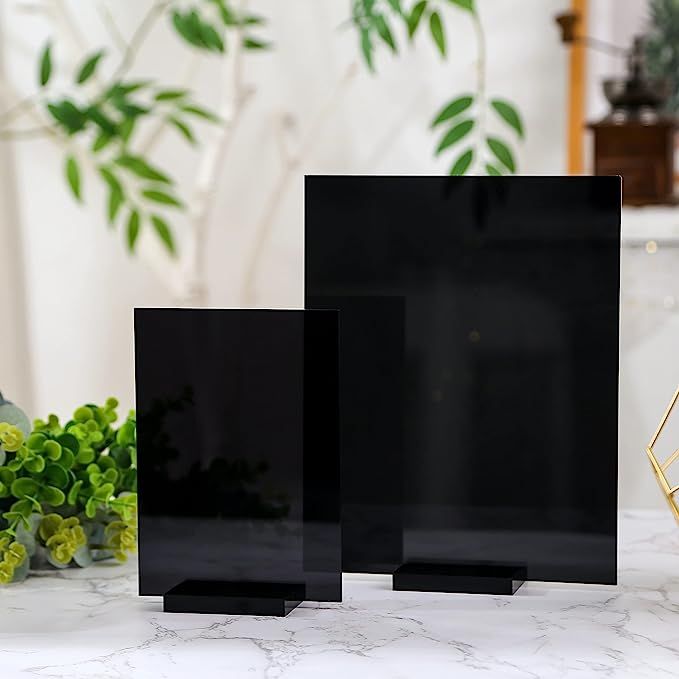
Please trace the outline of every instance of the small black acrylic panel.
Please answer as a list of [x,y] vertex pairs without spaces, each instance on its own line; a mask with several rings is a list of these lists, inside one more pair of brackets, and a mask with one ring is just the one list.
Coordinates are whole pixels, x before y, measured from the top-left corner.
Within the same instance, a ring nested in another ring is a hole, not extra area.
[[341,565],[337,383],[338,375],[338,326],[337,311],[138,309],[135,314],[139,495],[139,587],[141,595],[166,595],[166,610],[274,613],[277,604],[283,614],[299,600],[341,601]]
[[614,177],[537,178],[344,177],[315,176],[306,178],[305,279],[307,308],[340,309],[340,395],[342,466],[343,570],[388,572],[422,563],[445,568],[470,563],[527,570],[528,579],[612,583],[616,581],[619,264],[621,180]]

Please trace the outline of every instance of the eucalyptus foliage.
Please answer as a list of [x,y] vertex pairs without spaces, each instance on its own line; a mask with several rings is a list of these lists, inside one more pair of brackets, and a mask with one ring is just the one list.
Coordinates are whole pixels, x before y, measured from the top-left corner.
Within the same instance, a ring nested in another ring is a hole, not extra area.
[[76,409],[71,420],[62,425],[54,414],[46,420],[36,420],[32,428],[0,421],[0,585],[23,580],[31,567],[38,568],[48,565],[62,569],[72,564],[84,567],[96,560],[113,557],[123,562],[136,547],[136,423],[134,413],[130,413],[120,427],[115,428],[117,401],[111,398],[102,406],[89,404]]

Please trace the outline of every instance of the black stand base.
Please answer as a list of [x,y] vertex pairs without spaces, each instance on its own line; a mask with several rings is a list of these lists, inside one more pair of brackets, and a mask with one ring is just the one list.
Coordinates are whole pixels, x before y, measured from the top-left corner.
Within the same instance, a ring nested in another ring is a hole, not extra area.
[[393,590],[410,591],[513,595],[526,580],[526,569],[521,567],[497,565],[473,564],[441,564],[407,563],[398,568],[393,575]]
[[171,589],[163,596],[164,612],[272,616],[285,617],[305,599],[304,585],[269,583],[201,581],[187,580]]

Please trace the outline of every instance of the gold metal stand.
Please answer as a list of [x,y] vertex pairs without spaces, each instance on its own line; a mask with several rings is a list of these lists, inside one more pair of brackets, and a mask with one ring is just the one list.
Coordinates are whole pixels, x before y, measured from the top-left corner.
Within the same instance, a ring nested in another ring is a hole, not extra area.
[[672,464],[679,459],[679,449],[675,450],[664,463],[660,463],[655,454],[653,449],[663,430],[675,406],[679,400],[679,388],[678,388],[665,412],[657,429],[651,440],[646,448],[646,452],[648,456],[661,489],[670,507],[677,522],[679,523],[679,506],[676,495],[679,490],[679,484],[671,487],[668,481],[665,473]]

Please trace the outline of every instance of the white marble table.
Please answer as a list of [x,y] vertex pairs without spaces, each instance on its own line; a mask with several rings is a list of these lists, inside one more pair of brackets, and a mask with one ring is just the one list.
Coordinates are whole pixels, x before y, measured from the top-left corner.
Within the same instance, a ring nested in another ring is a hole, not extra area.
[[134,566],[99,565],[85,571],[74,570],[35,577],[20,585],[0,589],[0,678],[27,676],[79,679],[84,677],[226,679],[343,679],[504,677],[546,679],[554,677],[679,677],[679,530],[667,512],[658,513],[624,513],[621,519],[620,584],[616,587],[526,583],[514,597],[398,593],[390,591],[390,578],[382,576],[345,576],[345,602],[319,606],[304,604],[285,619],[163,614],[160,600],[137,598]]

